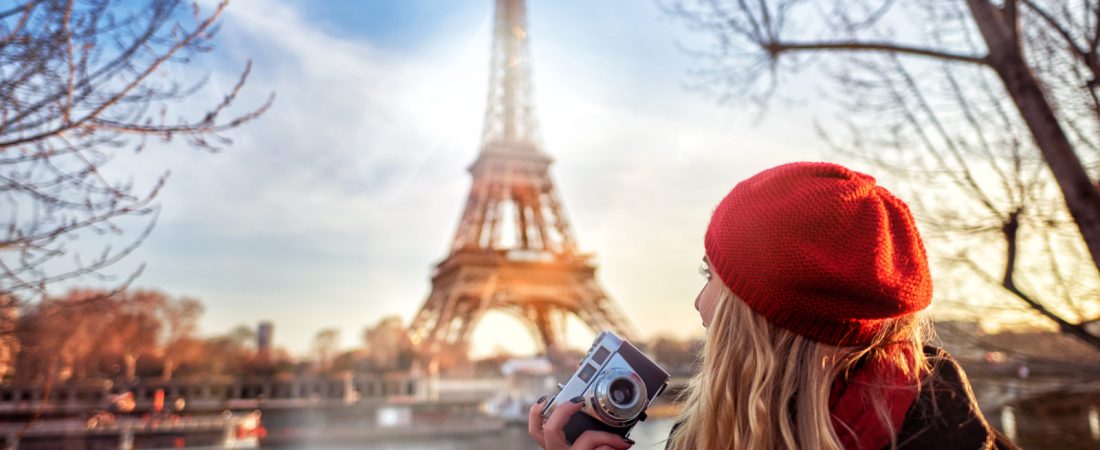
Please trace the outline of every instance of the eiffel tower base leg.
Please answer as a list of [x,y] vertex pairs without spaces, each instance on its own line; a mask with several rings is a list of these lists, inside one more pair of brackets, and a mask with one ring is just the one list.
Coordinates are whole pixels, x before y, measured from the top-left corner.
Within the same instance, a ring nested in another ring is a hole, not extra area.
[[564,342],[566,313],[546,305],[535,305],[530,308],[529,313],[532,319],[533,328],[538,331],[539,337],[544,347],[544,355],[556,370],[575,366],[575,362],[569,353]]

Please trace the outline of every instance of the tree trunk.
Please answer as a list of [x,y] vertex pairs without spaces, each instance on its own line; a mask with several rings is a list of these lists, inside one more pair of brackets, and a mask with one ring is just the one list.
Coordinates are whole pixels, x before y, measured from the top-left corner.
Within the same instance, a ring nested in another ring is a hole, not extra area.
[[1018,209],[1010,214],[1002,229],[1006,243],[1006,254],[1005,271],[1003,276],[1002,285],[1005,289],[1014,294],[1031,308],[1058,325],[1060,332],[1076,337],[1100,352],[1100,337],[1089,333],[1084,325],[1071,323],[1048,309],[1041,303],[1025,293],[1016,286],[1014,277],[1018,250],[1018,241],[1019,219],[1022,210]]
[[1067,207],[1076,223],[1091,255],[1095,266],[1100,272],[1100,191],[1094,186],[1068,138],[1058,121],[1053,108],[1045,96],[1038,80],[1027,64],[1017,39],[1016,21],[1009,22],[1001,10],[985,0],[967,0],[967,4],[988,48],[990,65],[1002,81],[1024,120],[1063,194]]
[[173,375],[175,364],[174,360],[170,357],[166,357],[164,361],[163,372],[162,376],[164,381],[170,381]]
[[126,354],[123,359],[124,359],[125,371],[126,380],[131,381],[136,380],[136,365],[137,357],[131,354]]

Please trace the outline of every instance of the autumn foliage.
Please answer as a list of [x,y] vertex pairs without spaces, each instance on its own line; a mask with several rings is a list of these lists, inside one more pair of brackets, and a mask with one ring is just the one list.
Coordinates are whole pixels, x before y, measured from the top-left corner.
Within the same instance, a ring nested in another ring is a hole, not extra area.
[[171,378],[177,374],[238,374],[257,369],[253,335],[248,327],[241,327],[225,335],[206,338],[197,337],[197,323],[204,309],[198,300],[185,297],[176,298],[159,291],[138,289],[114,293],[90,290],[73,290],[61,297],[51,298],[24,308],[14,328],[18,351],[10,373],[15,380],[36,382],[99,379],[134,381],[145,377]]

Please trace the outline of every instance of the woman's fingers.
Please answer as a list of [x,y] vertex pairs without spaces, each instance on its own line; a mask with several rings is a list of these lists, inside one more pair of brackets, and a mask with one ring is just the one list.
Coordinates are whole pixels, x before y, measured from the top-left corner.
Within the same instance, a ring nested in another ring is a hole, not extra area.
[[589,430],[582,433],[574,443],[572,449],[584,450],[608,448],[614,450],[624,450],[628,449],[633,445],[633,441],[629,440],[618,435],[606,432]]
[[559,404],[558,406],[553,408],[553,412],[542,427],[542,442],[547,444],[543,448],[555,450],[570,448],[568,441],[565,441],[565,433],[562,429],[572,416],[584,406],[584,399],[580,397],[574,397],[567,402]]
[[570,448],[569,444],[566,440],[564,435],[563,428],[571,416],[580,410],[583,405],[583,398],[579,396],[567,402],[557,405],[554,411],[543,426],[542,432],[546,449],[565,449]]
[[577,397],[567,402],[558,405],[544,424],[541,415],[544,398],[530,408],[528,418],[528,432],[542,448],[550,450],[627,450],[633,445],[633,441],[615,434],[593,430],[584,431],[571,446],[567,441],[563,429],[568,420],[584,406],[582,397]]
[[545,395],[530,407],[528,417],[528,430],[529,434],[541,447],[546,448],[543,436],[543,420],[541,416],[541,412],[544,405],[542,404],[547,400]]

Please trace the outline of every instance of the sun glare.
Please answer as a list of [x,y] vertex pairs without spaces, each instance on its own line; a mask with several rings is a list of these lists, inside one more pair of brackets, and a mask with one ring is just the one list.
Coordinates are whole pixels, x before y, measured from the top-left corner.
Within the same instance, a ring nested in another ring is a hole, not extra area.
[[[475,360],[503,354],[507,354],[519,357],[539,354],[542,350],[532,333],[522,321],[507,313],[496,311],[490,311],[484,315],[474,329],[470,342],[470,357]],[[571,317],[566,320],[565,331],[566,339],[564,343],[567,348],[582,350],[586,349],[595,337],[595,333],[577,318]]]
[[536,354],[540,351],[539,346],[532,335],[521,321],[515,317],[506,313],[495,311],[490,311],[483,316],[477,325],[471,338],[470,349],[470,357],[475,360],[505,353],[517,356],[527,356]]

